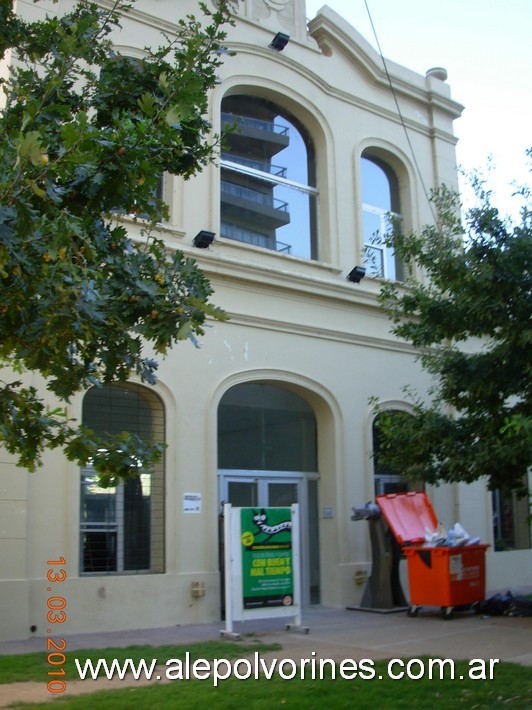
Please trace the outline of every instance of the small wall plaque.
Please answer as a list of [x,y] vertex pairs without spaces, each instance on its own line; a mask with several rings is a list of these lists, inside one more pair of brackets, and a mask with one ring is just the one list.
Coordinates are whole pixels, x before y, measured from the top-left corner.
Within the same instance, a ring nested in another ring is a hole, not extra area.
[[183,513],[201,513],[202,507],[202,497],[200,493],[184,493],[183,498]]

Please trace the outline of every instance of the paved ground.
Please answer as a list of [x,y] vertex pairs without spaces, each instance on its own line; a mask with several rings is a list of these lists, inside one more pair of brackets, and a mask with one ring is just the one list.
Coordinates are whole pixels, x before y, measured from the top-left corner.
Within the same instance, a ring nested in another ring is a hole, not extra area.
[[[265,654],[265,658],[292,658],[296,660],[307,658],[331,658],[338,661],[348,658],[359,660],[363,658],[375,660],[398,657],[406,658],[424,656],[456,659],[491,658],[532,666],[532,617],[484,617],[471,614],[458,614],[450,621],[443,620],[437,610],[422,610],[418,618],[408,618],[404,612],[387,614],[312,607],[303,613],[303,624],[311,629],[308,634],[286,631],[286,620],[264,620],[235,624],[235,630],[243,635],[252,634],[266,643],[280,643],[283,650]],[[142,630],[66,636],[68,651],[87,648],[148,644],[152,645],[171,644],[185,645],[199,641],[218,639],[224,627],[222,623]],[[16,701],[34,702],[51,700],[44,682],[7,685],[0,685],[0,709]],[[93,692],[97,689],[138,685],[139,681],[69,681],[68,695]],[[44,650],[45,639],[33,638],[26,641],[0,642],[0,654],[12,654]]]

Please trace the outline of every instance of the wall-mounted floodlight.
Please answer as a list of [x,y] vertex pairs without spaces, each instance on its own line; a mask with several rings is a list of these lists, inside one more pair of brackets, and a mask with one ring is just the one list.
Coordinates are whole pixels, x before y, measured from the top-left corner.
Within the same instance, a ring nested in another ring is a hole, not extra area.
[[201,230],[195,237],[193,241],[194,246],[204,249],[208,248],[212,243],[215,237],[215,233],[205,230]]
[[287,44],[290,38],[290,36],[284,33],[278,32],[275,36],[272,41],[269,45],[269,47],[279,52],[283,50]]
[[359,266],[355,266],[352,270],[347,276],[347,280],[348,280],[354,283],[359,283],[365,275],[366,271],[364,267]]

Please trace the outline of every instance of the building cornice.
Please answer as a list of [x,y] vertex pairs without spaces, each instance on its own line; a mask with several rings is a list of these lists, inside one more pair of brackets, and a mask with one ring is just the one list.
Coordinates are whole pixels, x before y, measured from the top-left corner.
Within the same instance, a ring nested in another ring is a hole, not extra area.
[[[134,6],[128,10],[127,15],[123,16],[129,20],[133,20],[145,25],[153,28],[165,34],[176,34],[179,28],[179,24],[168,21],[153,14],[142,11]],[[96,4],[104,9],[109,10],[115,9],[116,0],[95,0]]]
[[[274,293],[283,297],[319,301],[328,307],[332,306],[362,309],[372,313],[381,312],[378,302],[381,280],[367,276],[361,284],[354,284],[347,281],[347,270],[331,264],[278,253],[228,239],[216,238],[209,249],[200,249],[178,243],[186,234],[170,225],[158,224],[153,234],[164,243],[169,252],[177,250],[196,261],[201,270],[213,284],[230,284],[232,288],[253,288],[254,293],[261,291],[270,296]],[[130,220],[126,216],[123,220],[127,227],[131,239],[141,242],[143,238],[140,232],[144,223]]]
[[348,345],[403,353],[416,356],[420,353],[408,343],[397,340],[381,338],[345,330],[336,329],[285,321],[263,318],[230,311],[226,311],[228,318],[225,324],[259,329],[315,339],[331,341]]
[[[209,280],[215,292],[219,289],[234,293],[241,290],[244,295],[252,291],[254,295],[262,295],[266,298],[282,299],[294,303],[299,303],[306,309],[310,308],[317,314],[320,309],[336,311],[344,314],[387,320],[378,303],[380,280],[368,278],[365,283],[356,285],[349,282],[339,269],[327,265],[295,259],[295,263],[286,262],[285,269],[279,264],[251,263],[229,257],[204,254],[199,255],[187,253],[187,255],[194,256],[200,268]],[[301,328],[322,331],[322,327],[300,325]],[[279,261],[290,258],[279,255]],[[390,342],[395,339],[390,333]],[[264,319],[264,313],[258,319]]]

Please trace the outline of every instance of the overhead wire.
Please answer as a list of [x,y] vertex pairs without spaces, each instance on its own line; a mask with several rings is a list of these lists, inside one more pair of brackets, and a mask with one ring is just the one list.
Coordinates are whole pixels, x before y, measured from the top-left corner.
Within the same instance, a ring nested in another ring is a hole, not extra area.
[[399,119],[403,128],[405,135],[412,157],[413,161],[421,183],[423,191],[428,203],[436,224],[438,221],[437,216],[423,177],[416,155],[399,103],[398,99],[382,50],[367,0],[364,0],[364,2],[379,54],[383,65],[385,74],[393,97]]

